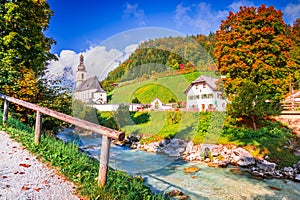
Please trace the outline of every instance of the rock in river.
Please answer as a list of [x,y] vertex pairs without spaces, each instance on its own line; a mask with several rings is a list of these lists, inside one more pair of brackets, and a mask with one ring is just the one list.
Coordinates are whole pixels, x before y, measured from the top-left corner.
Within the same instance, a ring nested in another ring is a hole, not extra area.
[[183,172],[184,171],[186,173],[192,173],[196,172],[200,170],[200,168],[195,166],[190,167],[184,168]]

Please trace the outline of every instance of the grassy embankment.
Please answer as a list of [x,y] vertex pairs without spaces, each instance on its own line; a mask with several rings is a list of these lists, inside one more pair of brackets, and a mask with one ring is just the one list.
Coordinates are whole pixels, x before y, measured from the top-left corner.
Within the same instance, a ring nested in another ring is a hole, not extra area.
[[[145,186],[142,180],[137,178],[132,177],[123,172],[110,169],[108,172],[107,186],[100,189],[97,185],[97,179],[99,168],[99,162],[78,151],[78,146],[71,144],[67,144],[46,134],[42,135],[41,141],[39,145],[34,145],[34,131],[25,124],[21,123],[17,120],[9,118],[8,126],[4,127],[2,126],[2,122],[0,119],[0,126],[3,131],[9,132],[11,137],[22,143],[25,148],[37,156],[41,161],[45,162],[58,169],[59,173],[66,177],[69,180],[73,182],[77,185],[77,192],[86,199],[126,199],[130,200],[135,199],[164,199],[163,196],[152,193],[149,187]],[[0,113],[1,117],[2,120],[2,113]]]
[[[158,141],[164,138],[181,138],[185,140],[192,140],[195,144],[204,143],[209,143],[232,144],[245,147],[255,156],[263,156],[267,154],[273,162],[280,163],[280,166],[287,166],[296,162],[300,158],[293,155],[288,148],[284,147],[289,145],[290,141],[295,141],[295,137],[290,130],[278,123],[268,122],[265,127],[255,131],[251,129],[234,127],[227,124],[224,125],[225,117],[225,113],[209,113],[187,112],[138,112],[127,114],[127,124],[122,123],[121,128],[127,135],[132,134],[143,135],[142,142],[146,142]],[[165,104],[172,98],[176,97],[176,101],[186,101],[186,96],[183,92],[193,80],[200,76],[200,72],[193,72],[193,73],[175,76],[171,76],[155,79],[150,79],[143,82],[130,84],[124,83],[124,86],[121,85],[112,92],[112,103],[129,103],[133,96],[138,98],[143,103],[149,103],[156,97],[160,98]],[[98,113],[100,124],[113,128],[120,127],[118,120],[117,113],[107,112]],[[212,75],[208,73],[203,75]]]
[[[295,156],[290,148],[290,141],[296,141],[296,136],[292,134],[291,130],[277,122],[266,121],[265,127],[261,128],[256,131],[245,127],[236,127],[225,123],[225,113],[219,112],[214,112],[210,113],[206,112],[181,112],[177,111],[163,112],[151,112],[145,111],[143,112],[131,112],[129,117],[130,117],[129,123],[121,127],[122,131],[126,131],[126,135],[134,134],[135,135],[142,135],[143,138],[141,142],[148,143],[148,142],[159,141],[165,138],[179,138],[187,141],[192,140],[194,144],[205,143],[224,144],[240,146],[245,148],[250,151],[253,156],[258,157],[263,157],[268,154],[270,162],[271,161],[278,163],[280,167],[285,166],[290,166],[300,160],[300,157]],[[99,123],[106,126],[116,127],[117,122],[115,117],[116,113],[108,112],[99,112]]]

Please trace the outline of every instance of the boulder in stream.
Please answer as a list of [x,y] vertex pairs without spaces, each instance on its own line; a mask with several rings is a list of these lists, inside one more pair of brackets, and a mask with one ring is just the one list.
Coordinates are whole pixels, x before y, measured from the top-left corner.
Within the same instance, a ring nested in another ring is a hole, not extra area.
[[232,159],[231,163],[233,164],[237,164],[238,165],[244,167],[250,166],[255,164],[255,160],[251,154],[247,151],[244,149],[240,147],[233,149]]
[[293,179],[296,181],[300,182],[300,174],[296,174],[295,178]]
[[261,170],[265,172],[274,172],[274,171],[276,167],[276,163],[269,162],[265,160],[261,160],[263,161],[259,161],[256,163],[256,167],[257,166],[259,170]]
[[190,167],[184,168],[183,172],[184,171],[186,173],[194,173],[200,170],[200,168],[195,166]]

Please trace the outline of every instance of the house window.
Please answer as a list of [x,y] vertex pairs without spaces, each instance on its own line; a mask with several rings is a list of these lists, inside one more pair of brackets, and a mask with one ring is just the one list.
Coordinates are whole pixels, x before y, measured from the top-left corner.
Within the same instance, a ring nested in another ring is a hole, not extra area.
[[207,94],[202,94],[201,97],[203,99],[207,99]]
[[84,74],[81,74],[81,79],[84,80]]
[[195,84],[196,89],[198,89],[198,84]]
[[222,99],[222,94],[218,93],[217,96],[219,99]]
[[200,95],[196,95],[196,99],[200,99]]
[[223,109],[225,107],[225,103],[223,103],[222,105]]
[[208,98],[211,99],[213,98],[213,94],[208,94]]
[[193,99],[193,96],[188,96],[188,99],[191,100]]
[[203,88],[206,88],[206,83],[203,83]]
[[209,104],[208,107],[210,109],[214,108],[213,107],[213,104]]

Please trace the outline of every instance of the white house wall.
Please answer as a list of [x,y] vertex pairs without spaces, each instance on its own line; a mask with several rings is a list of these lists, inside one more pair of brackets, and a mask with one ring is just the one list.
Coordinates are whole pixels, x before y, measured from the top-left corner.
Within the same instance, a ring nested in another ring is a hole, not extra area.
[[102,92],[104,93],[96,92],[98,93],[94,93],[93,101],[96,102],[100,99],[101,103],[104,104],[106,103],[106,99],[107,99],[106,93]]
[[191,87],[187,94],[187,109],[198,109],[201,111],[215,110],[220,111],[225,111],[226,109],[226,102],[225,100],[221,98],[221,92],[218,92],[213,90],[206,84],[205,88],[204,89],[203,84],[196,84]]
[[[120,104],[104,104],[98,105],[100,104],[93,104],[95,105],[91,105],[91,107],[95,108],[100,111],[117,111],[118,107],[119,109]],[[129,104],[129,111],[137,111],[141,108],[142,108],[143,105],[141,104]]]
[[99,104],[95,105],[96,104],[90,106],[94,108],[95,108],[100,111],[117,111],[117,110],[119,106],[119,104],[105,104],[97,105]]

